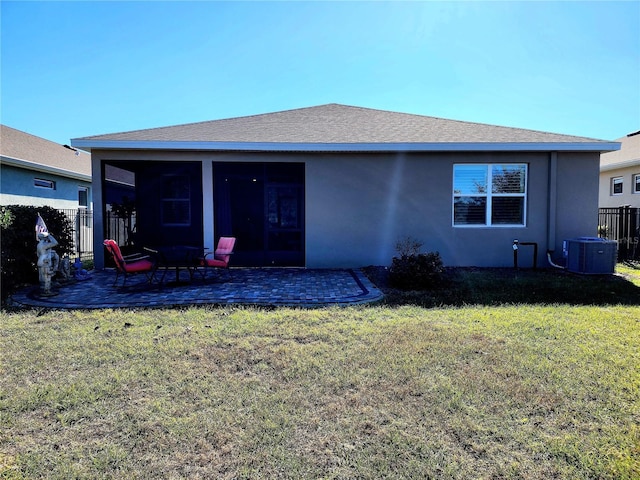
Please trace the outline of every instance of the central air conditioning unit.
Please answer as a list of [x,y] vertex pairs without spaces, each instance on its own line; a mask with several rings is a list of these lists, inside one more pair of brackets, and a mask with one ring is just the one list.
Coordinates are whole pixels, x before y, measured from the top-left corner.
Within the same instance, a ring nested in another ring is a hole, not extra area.
[[608,240],[595,237],[580,237],[574,239],[564,240],[564,246],[565,254],[567,261],[566,266],[567,270],[574,273],[589,274],[610,274],[614,273],[617,260],[617,241]]

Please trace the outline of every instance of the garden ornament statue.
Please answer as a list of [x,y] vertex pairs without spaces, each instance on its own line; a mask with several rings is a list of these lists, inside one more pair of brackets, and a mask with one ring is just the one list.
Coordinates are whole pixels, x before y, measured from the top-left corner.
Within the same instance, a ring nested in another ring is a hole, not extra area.
[[79,257],[76,257],[73,267],[74,267],[74,278],[77,280],[86,280],[90,278],[90,274],[83,267],[82,261],[81,261]]
[[64,254],[61,260],[58,272],[60,275],[60,281],[67,283],[72,281],[71,268],[70,258],[68,254]]
[[46,296],[50,296],[55,294],[51,291],[51,280],[58,268],[59,262],[59,255],[52,249],[59,244],[53,236],[46,232],[42,232],[37,235],[38,240],[37,251],[38,260],[37,262],[40,286],[40,294]]

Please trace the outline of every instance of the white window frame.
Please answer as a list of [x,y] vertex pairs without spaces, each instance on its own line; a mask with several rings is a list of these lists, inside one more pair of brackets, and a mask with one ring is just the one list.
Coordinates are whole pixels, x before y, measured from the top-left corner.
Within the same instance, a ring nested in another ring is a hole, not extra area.
[[[191,206],[191,186],[189,176],[185,174],[168,174],[162,176],[163,180],[163,184],[167,179],[174,178],[182,178],[186,180],[187,191],[186,196],[182,197],[178,196],[174,197],[164,197],[164,191],[161,200],[161,221],[163,226],[174,227],[178,226],[182,227],[187,226],[191,226],[192,219]],[[187,208],[186,218],[181,222],[172,222],[166,220],[166,212],[171,205],[177,205],[179,204],[184,204]]]
[[[458,163],[453,165],[452,182],[452,226],[456,228],[523,228],[527,226],[528,181],[529,176],[528,171],[528,164],[524,163]],[[465,166],[486,167],[487,181],[485,192],[465,194],[455,192],[455,174],[457,166]],[[492,189],[493,181],[493,166],[516,167],[524,167],[524,193],[493,193]],[[457,197],[482,197],[486,198],[486,202],[485,223],[479,224],[460,224],[455,223],[455,202]],[[523,198],[523,214],[522,223],[510,224],[492,224],[493,198],[503,198],[505,197]]]
[[54,180],[50,180],[36,177],[35,179],[34,177],[34,187],[37,188],[45,189],[50,190],[56,190],[56,183]]
[[634,174],[633,176],[633,180],[632,193],[636,194],[640,194],[640,173],[638,174]]
[[[611,180],[611,196],[615,196],[622,195],[624,194],[623,181],[623,177],[619,176],[620,177],[612,177]],[[616,185],[620,185],[621,191],[617,193],[616,194],[615,189]]]
[[[82,186],[78,186],[78,208],[88,209],[90,204],[89,197],[89,188],[87,187]],[[80,192],[84,192],[86,196],[86,200],[87,204],[83,206],[80,202]]]

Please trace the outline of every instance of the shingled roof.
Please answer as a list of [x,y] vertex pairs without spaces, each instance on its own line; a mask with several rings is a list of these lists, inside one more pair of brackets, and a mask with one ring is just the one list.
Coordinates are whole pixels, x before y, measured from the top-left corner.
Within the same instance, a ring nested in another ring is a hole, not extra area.
[[323,151],[383,151],[490,150],[550,150],[608,151],[617,149],[617,144],[603,140],[514,128],[451,120],[426,116],[335,104],[317,106],[257,115],[79,138],[72,140],[72,145],[84,148],[146,148],[277,151],[282,150]]
[[85,152],[76,151],[46,139],[0,124],[0,154],[3,163],[42,172],[46,172],[87,181],[91,181],[91,160],[89,155]]

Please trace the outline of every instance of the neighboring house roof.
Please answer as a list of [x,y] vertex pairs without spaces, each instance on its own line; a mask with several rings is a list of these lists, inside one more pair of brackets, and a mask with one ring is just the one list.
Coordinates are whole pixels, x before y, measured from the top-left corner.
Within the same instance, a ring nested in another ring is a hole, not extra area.
[[91,178],[91,163],[90,156],[85,152],[75,150],[45,139],[12,128],[4,125],[0,125],[0,151],[1,163],[41,172],[64,176],[90,182]]
[[600,164],[600,171],[606,171],[636,166],[640,166],[640,131],[637,131],[617,140],[615,140],[621,144],[620,150],[607,153],[601,155]]
[[575,151],[609,151],[619,149],[619,143],[574,136],[482,124],[336,104],[319,106],[243,117],[71,139],[73,145],[80,148],[133,149],[152,148],[159,149],[273,151],[475,151],[518,150],[547,151],[552,150]]
[[135,186],[135,173],[124,169],[118,168],[112,165],[106,165],[104,174],[105,180],[111,182],[133,187]]

